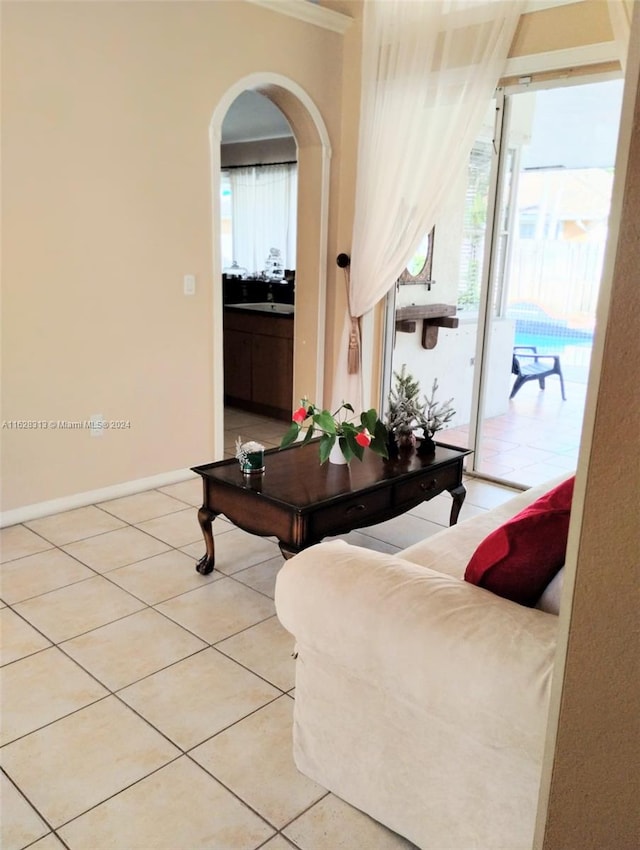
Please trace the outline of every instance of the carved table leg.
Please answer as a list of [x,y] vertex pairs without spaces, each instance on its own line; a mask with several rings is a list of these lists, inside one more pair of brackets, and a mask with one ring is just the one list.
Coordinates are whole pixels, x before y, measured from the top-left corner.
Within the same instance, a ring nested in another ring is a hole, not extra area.
[[466,496],[466,488],[461,484],[460,486],[450,491],[453,501],[450,516],[450,527],[456,524],[463,504]]
[[206,553],[197,564],[196,571],[203,575],[209,574],[214,570],[215,556],[214,543],[212,531],[212,521],[217,515],[202,505],[198,512],[198,520],[203,534],[206,547]]
[[301,548],[295,548],[283,542],[279,541],[279,547],[282,554],[285,560],[287,560],[293,557],[300,552],[312,545],[315,545],[320,542],[320,540],[317,540],[307,543]]
[[291,548],[285,544],[279,541],[279,547],[282,554],[285,560],[289,559],[298,553],[297,550]]

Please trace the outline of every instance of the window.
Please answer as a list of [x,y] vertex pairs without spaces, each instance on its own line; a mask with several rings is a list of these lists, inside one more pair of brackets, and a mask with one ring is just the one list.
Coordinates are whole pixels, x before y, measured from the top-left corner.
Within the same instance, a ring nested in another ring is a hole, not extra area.
[[221,178],[221,192],[222,252],[223,268],[234,260],[251,274],[258,274],[263,270],[271,248],[279,248],[285,268],[295,269],[297,201],[297,163],[238,167],[223,170]]
[[230,266],[233,260],[232,216],[230,171],[225,170],[221,171],[220,192],[221,228],[221,255],[223,268]]
[[463,224],[458,300],[458,308],[466,312],[474,312],[478,310],[480,299],[481,280],[484,252],[488,196],[492,158],[492,143],[487,141],[477,141],[471,153],[468,168],[468,179]]

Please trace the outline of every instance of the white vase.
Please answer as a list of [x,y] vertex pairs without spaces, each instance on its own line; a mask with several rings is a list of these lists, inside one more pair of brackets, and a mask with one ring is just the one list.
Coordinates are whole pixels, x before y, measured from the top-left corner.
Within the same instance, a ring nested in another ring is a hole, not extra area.
[[343,454],[339,444],[339,440],[337,440],[332,447],[328,459],[330,463],[337,465],[346,465],[347,462]]

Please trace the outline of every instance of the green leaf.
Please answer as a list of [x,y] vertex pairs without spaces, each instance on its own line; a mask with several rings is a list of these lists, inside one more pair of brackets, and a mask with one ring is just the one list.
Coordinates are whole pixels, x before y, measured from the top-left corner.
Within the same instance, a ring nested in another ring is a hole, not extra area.
[[388,431],[382,422],[378,421],[375,428],[372,441],[369,447],[373,452],[384,458],[388,458]]
[[294,442],[297,438],[300,431],[300,427],[297,423],[293,422],[283,437],[280,444],[280,448],[284,448]]
[[321,438],[319,443],[320,455],[320,463],[322,464],[326,462],[333,446],[336,440],[335,434],[331,435],[325,433]]
[[343,402],[342,408],[348,410],[353,413],[355,412],[354,409],[350,403]]
[[374,434],[378,417],[377,410],[373,409],[361,413],[361,422],[364,427],[366,427],[370,434]]
[[368,447],[376,454],[386,459],[389,457],[388,452],[388,447],[386,442],[380,442],[374,439]]
[[372,433],[374,439],[381,441],[385,443],[388,441],[389,433],[386,427],[382,421],[378,420]]
[[335,422],[331,414],[328,410],[324,410],[313,416],[313,421],[317,426],[328,434],[335,435],[336,431]]
[[303,445],[307,443],[312,439],[315,429],[313,423],[308,427],[308,428],[307,432],[302,443]]
[[362,461],[362,449],[356,442],[356,438],[355,431],[348,431],[340,440],[340,445],[342,448],[342,453],[348,461],[355,457]]
[[355,438],[357,431],[354,429],[349,431],[345,434],[344,441],[345,445],[343,449],[343,452],[348,461],[355,456],[358,460],[362,461],[364,453],[364,447],[358,445]]

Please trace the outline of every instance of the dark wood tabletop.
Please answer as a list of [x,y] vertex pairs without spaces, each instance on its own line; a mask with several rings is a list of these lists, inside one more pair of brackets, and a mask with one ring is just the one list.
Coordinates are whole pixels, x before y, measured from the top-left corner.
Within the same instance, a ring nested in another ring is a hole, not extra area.
[[207,550],[197,567],[203,575],[212,571],[215,560],[211,521],[222,513],[237,526],[254,534],[277,537],[284,556],[288,557],[328,536],[342,533],[389,519],[446,490],[453,496],[450,524],[456,523],[465,494],[462,482],[463,462],[469,450],[436,443],[435,454],[423,455],[413,450],[392,459],[384,459],[370,451],[365,451],[363,461],[353,459],[349,465],[320,464],[318,443],[316,439],[305,445],[295,444],[285,449],[272,449],[265,452],[265,472],[257,475],[244,475],[237,460],[231,459],[192,467],[203,478],[203,504],[198,514]]

